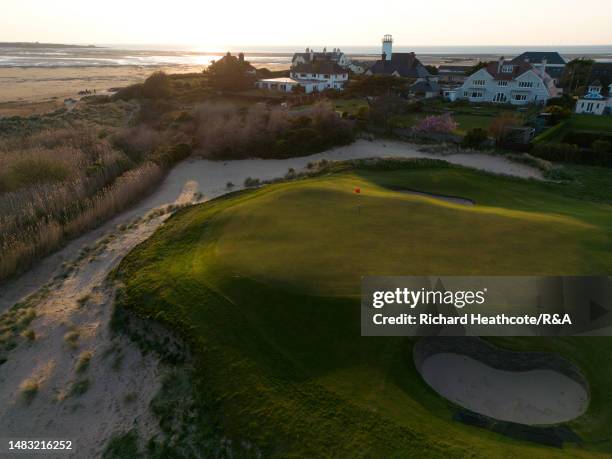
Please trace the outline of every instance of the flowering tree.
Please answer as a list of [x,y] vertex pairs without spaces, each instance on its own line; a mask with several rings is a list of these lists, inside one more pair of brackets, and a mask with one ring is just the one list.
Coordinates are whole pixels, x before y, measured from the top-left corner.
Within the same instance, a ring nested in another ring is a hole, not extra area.
[[452,117],[450,113],[448,113],[438,116],[433,115],[425,117],[418,122],[414,128],[415,132],[422,133],[436,133],[443,134],[452,132],[457,128],[457,124]]

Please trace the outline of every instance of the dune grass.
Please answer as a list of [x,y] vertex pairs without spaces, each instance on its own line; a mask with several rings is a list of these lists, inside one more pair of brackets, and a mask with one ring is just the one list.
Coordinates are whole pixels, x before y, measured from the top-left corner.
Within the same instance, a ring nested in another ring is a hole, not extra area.
[[[265,457],[592,457],[612,454],[609,432],[612,408],[607,392],[612,382],[612,370],[602,366],[612,349],[612,339],[602,338],[593,344],[582,339],[501,339],[507,347],[554,350],[571,359],[585,372],[591,384],[592,402],[586,414],[569,425],[581,435],[585,445],[555,449],[514,440],[452,421],[453,407],[433,392],[421,379],[412,363],[412,339],[360,337],[359,319],[360,276],[370,274],[599,274],[612,271],[611,239],[612,217],[609,205],[573,198],[560,191],[562,186],[494,176],[455,167],[429,164],[391,170],[357,169],[330,176],[279,184],[222,198],[177,213],[152,238],[129,254],[118,270],[126,285],[117,310],[131,309],[146,317],[154,317],[179,333],[191,346],[195,368],[193,378],[195,398],[207,418],[189,421],[200,430],[216,424],[225,437],[253,441]],[[398,187],[465,197],[478,203],[470,207],[391,190]],[[359,196],[352,191],[356,185],[363,190]]]

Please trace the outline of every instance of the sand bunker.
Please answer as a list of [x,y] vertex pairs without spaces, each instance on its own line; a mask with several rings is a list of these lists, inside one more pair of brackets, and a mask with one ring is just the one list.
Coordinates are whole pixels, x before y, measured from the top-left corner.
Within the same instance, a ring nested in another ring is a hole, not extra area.
[[[583,414],[588,406],[589,398],[587,385],[569,362],[551,354],[509,352],[494,347],[476,339],[460,338],[452,343],[460,346],[430,346],[424,353],[422,349],[415,349],[415,362],[423,378],[434,390],[447,399],[469,410],[498,420],[530,425],[546,425],[569,421]],[[467,353],[460,353],[462,343],[467,343]],[[436,338],[428,338],[430,344]],[[505,362],[498,366],[495,362]],[[452,352],[453,347],[459,352]]]

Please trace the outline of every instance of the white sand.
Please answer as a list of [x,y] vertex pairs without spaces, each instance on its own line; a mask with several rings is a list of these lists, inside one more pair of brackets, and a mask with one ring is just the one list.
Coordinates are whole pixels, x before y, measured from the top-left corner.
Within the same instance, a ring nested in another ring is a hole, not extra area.
[[[61,250],[39,262],[34,268],[0,288],[0,311],[4,311],[24,297],[37,291],[61,271],[62,262],[75,260],[83,247],[92,245],[104,235],[114,234],[116,239],[104,246],[96,256],[76,262],[76,269],[67,279],[55,282],[50,293],[36,305],[37,317],[32,324],[37,336],[35,342],[21,344],[9,354],[9,360],[0,369],[0,431],[3,437],[67,438],[78,442],[74,457],[96,457],[112,433],[136,427],[143,438],[147,438],[158,429],[148,409],[149,402],[159,387],[161,368],[152,355],[143,357],[134,344],[123,338],[110,339],[108,331],[113,292],[103,285],[106,276],[132,248],[150,236],[168,215],[143,222],[128,230],[118,231],[117,226],[141,217],[153,209],[171,203],[190,203],[198,190],[207,200],[227,193],[226,183],[231,180],[240,189],[245,178],[271,179],[284,175],[290,167],[300,171],[309,162],[323,158],[337,160],[372,157],[437,157],[418,152],[414,145],[383,141],[359,141],[354,144],[307,157],[282,160],[251,160],[220,162],[192,159],[185,161],[174,168],[158,190],[135,206],[98,228],[74,240]],[[493,172],[536,178],[541,177],[537,170],[496,157],[479,154],[458,154],[443,157],[447,161]],[[70,385],[78,378],[73,369],[79,353],[88,349],[94,354],[89,370],[85,373],[92,385],[81,397],[65,397]],[[19,393],[19,386],[27,377],[39,380],[40,390],[30,405],[25,404]],[[124,362],[119,371],[112,370],[113,355],[102,359],[104,351],[114,346],[122,350]],[[62,338],[72,327],[80,332],[78,350],[71,350]],[[92,295],[86,306],[80,308],[77,301],[86,295]],[[135,402],[126,403],[123,398],[130,393],[137,393]]]
[[440,353],[431,356],[423,362],[421,373],[426,382],[438,393],[454,403],[478,413],[500,420],[532,425],[561,423],[576,418],[586,411],[588,404],[588,394],[582,386],[567,376],[551,370],[543,369],[521,372],[502,371],[488,366],[468,356],[451,353]]

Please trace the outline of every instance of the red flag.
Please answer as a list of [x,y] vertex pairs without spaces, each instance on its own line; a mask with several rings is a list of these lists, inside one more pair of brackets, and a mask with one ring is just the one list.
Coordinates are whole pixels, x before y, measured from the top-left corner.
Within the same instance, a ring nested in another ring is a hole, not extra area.
[[359,194],[361,191],[362,190],[358,187],[357,186],[354,190],[355,193]]

